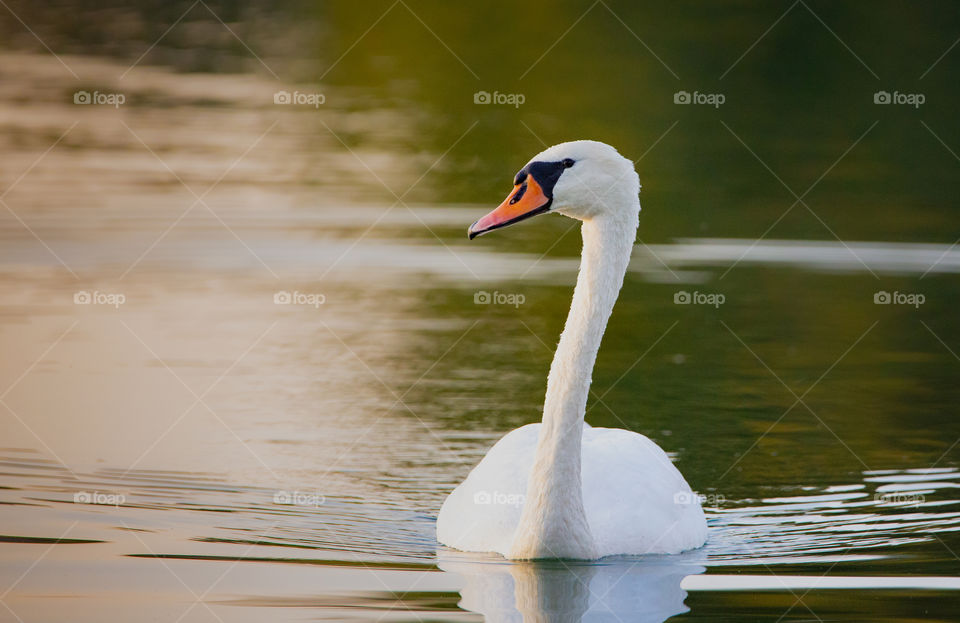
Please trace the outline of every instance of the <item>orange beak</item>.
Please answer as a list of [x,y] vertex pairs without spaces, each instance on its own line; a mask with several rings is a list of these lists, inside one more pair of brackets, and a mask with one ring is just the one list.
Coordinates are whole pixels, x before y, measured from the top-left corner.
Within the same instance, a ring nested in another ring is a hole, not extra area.
[[525,179],[521,184],[514,186],[513,190],[501,204],[494,210],[474,223],[468,230],[468,238],[472,239],[487,232],[513,224],[548,211],[553,199],[545,194],[541,186],[532,175],[527,175]]

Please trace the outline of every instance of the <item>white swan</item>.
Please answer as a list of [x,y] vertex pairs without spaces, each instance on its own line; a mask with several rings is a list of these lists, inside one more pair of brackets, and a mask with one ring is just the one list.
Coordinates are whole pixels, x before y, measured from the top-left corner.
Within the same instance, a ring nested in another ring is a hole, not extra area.
[[556,212],[582,221],[582,261],[569,314],[550,369],[542,422],[521,427],[503,437],[444,502],[436,522],[439,543],[464,551],[495,552],[514,560],[550,558],[594,559],[615,554],[676,553],[703,545],[708,531],[699,500],[663,451],[645,436],[621,429],[593,428],[583,422],[592,371],[606,325],[622,284],[638,226],[640,184],[632,163],[608,145],[593,141],[575,141],[552,146],[534,157],[516,176],[512,192],[499,207],[473,224],[467,232],[471,238],[545,212]]

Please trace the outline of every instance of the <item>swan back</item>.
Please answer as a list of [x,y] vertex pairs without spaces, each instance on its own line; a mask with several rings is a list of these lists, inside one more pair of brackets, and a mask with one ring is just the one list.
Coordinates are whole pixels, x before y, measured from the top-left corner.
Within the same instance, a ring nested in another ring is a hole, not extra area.
[[[666,453],[645,436],[621,429],[597,428],[584,424],[582,439],[582,490],[586,516],[599,556],[622,554],[672,554],[701,546],[706,538],[706,523],[700,503]],[[521,515],[541,424],[529,424],[510,432],[501,439],[444,502],[438,518],[438,541],[459,550],[481,552],[495,552],[507,557]]]

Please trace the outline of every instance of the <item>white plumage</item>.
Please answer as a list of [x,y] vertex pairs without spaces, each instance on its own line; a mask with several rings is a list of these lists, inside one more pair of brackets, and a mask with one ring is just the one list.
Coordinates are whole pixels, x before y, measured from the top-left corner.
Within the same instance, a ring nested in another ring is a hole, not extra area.
[[590,427],[583,422],[593,369],[604,331],[620,290],[635,240],[639,211],[639,180],[632,163],[611,147],[591,140],[557,144],[534,157],[517,175],[513,191],[498,208],[475,223],[469,231],[471,238],[545,212],[556,212],[582,221],[583,247],[581,265],[567,321],[550,368],[542,423],[524,426],[504,436],[445,501],[438,517],[437,534],[440,543],[465,551],[496,552],[515,560],[554,558],[592,559],[615,554],[677,553],[703,545],[708,533],[699,500],[663,451],[646,437],[630,431]]
[[[706,541],[706,523],[701,506],[683,477],[663,450],[645,436],[621,429],[591,427],[585,423],[582,438],[582,492],[587,521],[600,557],[621,554],[672,554],[698,547]],[[519,521],[540,427],[539,423],[516,428],[499,440],[482,460],[444,502],[438,520],[438,541],[459,550],[481,552],[490,551],[508,556]]]

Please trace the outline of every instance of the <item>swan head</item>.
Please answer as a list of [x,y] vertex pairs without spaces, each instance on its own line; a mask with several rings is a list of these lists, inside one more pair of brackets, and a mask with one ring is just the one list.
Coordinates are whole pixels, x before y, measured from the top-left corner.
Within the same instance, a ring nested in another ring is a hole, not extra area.
[[577,140],[552,146],[533,157],[515,176],[513,189],[500,206],[471,225],[467,236],[472,239],[487,232],[514,224],[540,214],[555,212],[584,221],[608,215],[635,217],[640,208],[638,197],[640,186],[633,162],[619,154],[611,145],[591,140]]

